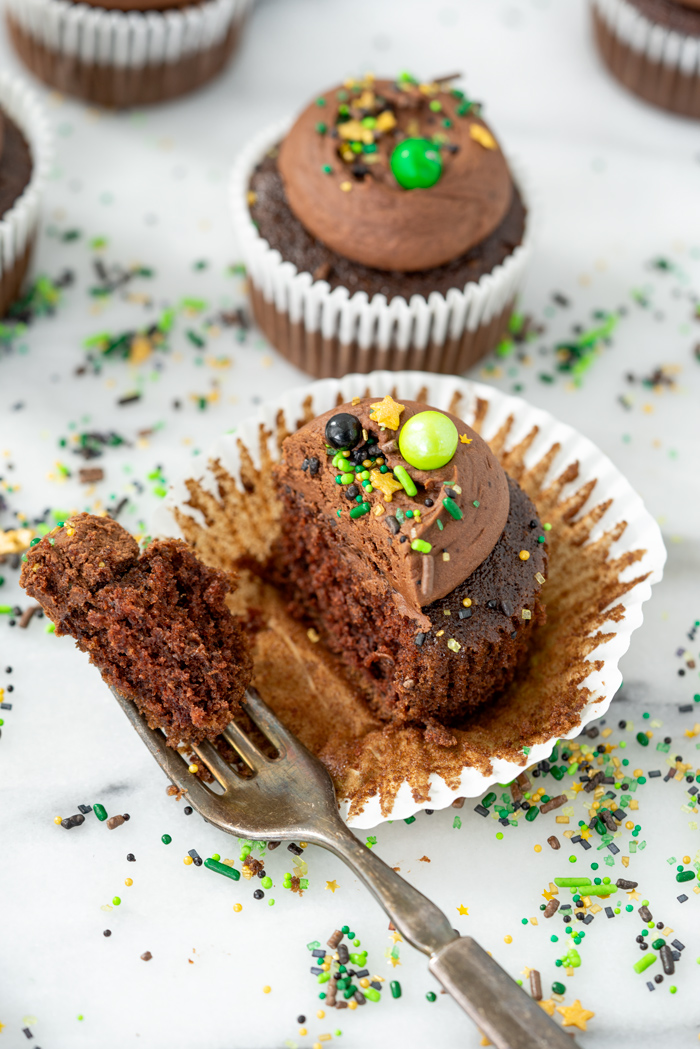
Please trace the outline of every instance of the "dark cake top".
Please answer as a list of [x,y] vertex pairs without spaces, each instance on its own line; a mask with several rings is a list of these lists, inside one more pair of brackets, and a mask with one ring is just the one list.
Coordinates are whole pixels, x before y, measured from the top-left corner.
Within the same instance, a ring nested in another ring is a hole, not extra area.
[[114,520],[82,513],[73,517],[31,546],[19,580],[29,595],[36,599],[56,625],[56,634],[71,634],[81,649],[89,653],[107,683],[134,701],[151,727],[162,727],[173,747],[184,741],[198,742],[205,738],[214,739],[238,711],[253,670],[244,633],[225,603],[232,586],[226,574],[202,564],[182,541],[154,540],[142,554],[134,538]]
[[510,499],[506,474],[484,440],[458,417],[412,401],[397,402],[390,396],[382,398],[357,398],[314,419],[284,441],[282,462],[275,467],[278,481],[300,492],[306,501],[328,515],[339,535],[373,561],[413,611],[449,594],[485,560],[494,547],[507,521]]
[[508,213],[514,190],[510,172],[496,140],[479,115],[479,107],[446,81],[420,83],[405,73],[395,81],[367,77],[324,92],[302,112],[280,146],[279,167],[290,209],[315,238],[345,257],[373,268],[410,272],[439,266],[464,254],[494,231]]

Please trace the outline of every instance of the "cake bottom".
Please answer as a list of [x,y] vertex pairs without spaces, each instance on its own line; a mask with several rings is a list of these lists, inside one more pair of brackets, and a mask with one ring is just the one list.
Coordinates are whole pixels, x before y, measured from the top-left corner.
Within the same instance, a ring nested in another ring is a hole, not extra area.
[[289,614],[316,629],[325,646],[344,661],[365,686],[370,707],[383,721],[423,726],[432,742],[450,746],[456,739],[448,728],[503,692],[510,685],[531,650],[536,627],[545,622],[545,609],[539,597],[546,561],[541,526],[532,503],[515,481],[509,479],[511,506],[504,532],[484,563],[448,595],[412,615],[397,606],[393,589],[369,561],[350,549],[335,533],[333,519],[307,506],[297,493],[286,487],[279,492],[283,504],[282,529],[265,574],[285,594]]
[[236,48],[241,30],[240,22],[234,22],[222,40],[208,48],[182,57],[175,62],[144,65],[138,68],[85,61],[80,56],[51,49],[38,39],[25,31],[8,13],[6,19],[9,33],[16,51],[31,72],[50,87],[75,97],[110,108],[119,108],[163,102],[194,91],[216,77],[223,69]]

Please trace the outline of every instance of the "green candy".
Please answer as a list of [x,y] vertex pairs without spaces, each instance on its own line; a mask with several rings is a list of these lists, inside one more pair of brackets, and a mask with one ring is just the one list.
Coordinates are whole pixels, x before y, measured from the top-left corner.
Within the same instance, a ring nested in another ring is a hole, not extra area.
[[458,431],[453,421],[444,413],[437,411],[425,411],[411,417],[404,423],[399,435],[399,447],[401,454],[408,464],[417,469],[426,470],[434,470],[446,465],[455,454],[459,441]]
[[430,140],[422,138],[408,138],[399,143],[392,152],[390,159],[390,166],[393,174],[400,186],[406,189],[428,188],[437,183],[442,174],[443,167],[441,158],[437,148]]

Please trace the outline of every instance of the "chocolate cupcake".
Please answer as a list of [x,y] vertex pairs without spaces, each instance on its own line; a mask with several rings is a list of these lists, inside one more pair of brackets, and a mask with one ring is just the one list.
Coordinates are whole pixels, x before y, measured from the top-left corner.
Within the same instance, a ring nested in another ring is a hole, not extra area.
[[542,527],[533,503],[502,468],[484,440],[458,417],[412,402],[399,403],[390,397],[359,399],[324,413],[286,439],[273,472],[282,506],[281,529],[268,569],[272,581],[287,594],[290,613],[316,629],[326,648],[340,657],[364,685],[375,713],[385,722],[423,725],[432,740],[449,746],[454,740],[447,726],[461,721],[510,685],[531,648],[536,627],[546,619],[539,595],[547,563]]
[[405,75],[395,81],[364,78],[327,91],[315,99],[291,126],[267,130],[241,156],[233,174],[232,193],[234,227],[249,275],[253,311],[258,324],[275,347],[295,365],[318,377],[339,376],[352,371],[420,369],[449,373],[464,370],[495,347],[505,333],[528,256],[528,207],[496,138],[480,117],[480,107],[447,81],[420,83]]
[[14,300],[18,297],[27,272],[38,226],[41,200],[50,162],[51,146],[47,120],[33,93],[18,78],[0,73],[0,317],[4,316]]
[[683,116],[700,118],[700,0],[590,0],[596,44],[605,64],[614,77],[636,95],[648,102]]
[[234,50],[251,0],[82,0],[81,4],[62,0],[6,0],[6,21],[15,49],[28,68],[50,87],[93,103],[111,107],[124,107],[165,101],[197,89],[222,71]]

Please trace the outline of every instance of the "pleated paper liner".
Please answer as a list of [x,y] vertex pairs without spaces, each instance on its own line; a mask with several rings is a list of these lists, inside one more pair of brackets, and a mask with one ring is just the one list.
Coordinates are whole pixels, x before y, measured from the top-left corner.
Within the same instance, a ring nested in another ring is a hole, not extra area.
[[595,39],[602,58],[611,74],[632,92],[651,104],[684,116],[700,118],[700,34],[689,35],[652,22],[633,4],[625,0],[590,0]]
[[4,316],[12,302],[19,297],[28,269],[39,223],[41,204],[52,158],[52,140],[48,121],[39,101],[23,80],[11,74],[0,73],[0,109],[12,119],[22,132],[29,146],[32,159],[32,173],[29,183],[10,209],[0,217],[0,319]]
[[426,297],[416,294],[408,300],[399,296],[389,302],[383,294],[370,297],[364,292],[351,293],[344,287],[331,288],[327,281],[314,280],[310,272],[300,272],[260,235],[250,215],[248,200],[250,178],[257,164],[282,139],[290,123],[286,120],[259,133],[238,157],[231,177],[230,198],[235,238],[248,272],[251,304],[255,320],[272,345],[295,366],[317,377],[339,377],[356,371],[420,369],[449,374],[465,370],[496,347],[506,332],[531,254],[532,224],[530,195],[521,172],[516,170],[518,186],[528,211],[523,241],[495,270],[461,289],[450,289],[445,295],[435,292]]
[[506,694],[454,729],[459,744],[447,749],[426,742],[418,729],[386,727],[373,716],[338,659],[308,638],[306,628],[286,615],[284,595],[261,583],[254,574],[243,570],[232,606],[238,613],[257,608],[259,629],[254,636],[255,683],[265,700],[332,772],[344,814],[356,827],[371,827],[387,819],[407,818],[421,808],[444,809],[460,796],[479,796],[495,782],[509,782],[529,764],[548,757],[557,738],[574,738],[589,721],[604,714],[621,682],[618,664],[642,618],[642,606],[662,574],[665,551],[658,526],[624,477],[589,440],[543,411],[482,384],[424,373],[379,372],[311,383],[264,404],[257,415],[214,443],[203,475],[178,483],[154,522],[153,534],[182,535],[205,562],[235,572],[241,560],[265,561],[278,530],[281,511],[269,470],[286,435],[317,415],[356,396],[392,394],[454,412],[485,437],[503,465],[535,502],[542,522],[552,523],[548,532],[549,574],[541,595],[547,607],[547,624],[539,630],[529,663]]
[[252,0],[208,0],[188,7],[158,12],[121,12],[59,0],[6,0],[6,21],[15,50],[33,74],[54,89],[106,107],[124,107],[162,102],[196,90],[221,72],[235,49]]

